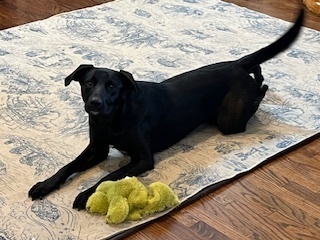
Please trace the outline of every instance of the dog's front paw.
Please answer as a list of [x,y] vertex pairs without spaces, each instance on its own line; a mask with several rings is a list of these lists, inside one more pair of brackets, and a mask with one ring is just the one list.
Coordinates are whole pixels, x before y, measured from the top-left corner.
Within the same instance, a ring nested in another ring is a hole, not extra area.
[[85,209],[86,205],[86,203],[89,197],[94,193],[94,189],[90,188],[89,189],[79,194],[76,198],[73,204],[73,208],[79,210],[79,211]]
[[49,182],[51,181],[45,180],[47,181],[39,182],[32,187],[29,191],[28,196],[32,198],[32,200],[39,199],[41,199],[50,193],[55,190],[59,187],[59,185],[57,186],[51,183]]

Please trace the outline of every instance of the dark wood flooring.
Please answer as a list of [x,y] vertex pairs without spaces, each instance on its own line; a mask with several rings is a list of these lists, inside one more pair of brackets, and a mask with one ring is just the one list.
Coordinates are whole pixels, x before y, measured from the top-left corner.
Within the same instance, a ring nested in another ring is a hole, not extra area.
[[[316,139],[286,154],[276,158],[271,162],[212,192],[189,205],[151,224],[131,235],[128,239],[185,239],[269,239],[273,240],[284,239],[320,239],[320,140]],[[63,12],[95,5],[106,2],[102,0],[9,0],[0,0],[0,29],[3,29],[38,20]],[[286,20],[292,20],[302,1],[282,0],[257,0],[253,1],[239,0],[226,0],[236,4]],[[305,26],[320,30],[320,18],[308,12]]]

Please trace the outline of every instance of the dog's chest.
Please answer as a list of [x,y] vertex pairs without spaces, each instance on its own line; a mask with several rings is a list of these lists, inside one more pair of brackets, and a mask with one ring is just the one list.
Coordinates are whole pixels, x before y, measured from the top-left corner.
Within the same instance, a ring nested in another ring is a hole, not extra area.
[[100,127],[94,130],[99,132],[101,136],[103,136],[101,140],[107,142],[105,143],[115,147],[117,149],[123,151],[128,151],[128,135],[126,130],[124,129],[126,128],[118,128],[114,126],[106,125],[102,127]]

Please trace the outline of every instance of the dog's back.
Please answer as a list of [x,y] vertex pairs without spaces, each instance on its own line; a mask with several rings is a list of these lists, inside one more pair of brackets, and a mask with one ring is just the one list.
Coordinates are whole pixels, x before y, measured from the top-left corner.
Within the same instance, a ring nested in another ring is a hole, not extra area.
[[[173,77],[159,84],[155,84],[150,88],[145,90],[146,94],[153,92],[152,97],[147,97],[148,113],[155,111],[152,126],[150,129],[150,141],[153,151],[158,151],[167,148],[184,137],[200,125],[204,123],[212,123],[217,124],[219,129],[225,134],[243,132],[248,121],[256,111],[267,90],[267,86],[262,84],[263,79],[259,65],[263,62],[273,57],[288,48],[296,39],[299,33],[304,17],[304,12],[302,9],[294,25],[281,38],[268,46],[238,60],[208,65]],[[257,71],[254,78],[249,75]],[[143,89],[144,84],[140,85]]]

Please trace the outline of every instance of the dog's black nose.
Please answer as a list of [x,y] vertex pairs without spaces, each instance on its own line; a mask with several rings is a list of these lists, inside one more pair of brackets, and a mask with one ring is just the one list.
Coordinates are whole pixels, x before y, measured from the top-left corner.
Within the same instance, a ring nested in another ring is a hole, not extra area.
[[93,98],[95,99],[91,99],[90,104],[92,107],[97,108],[101,107],[102,105],[102,100],[99,98]]

